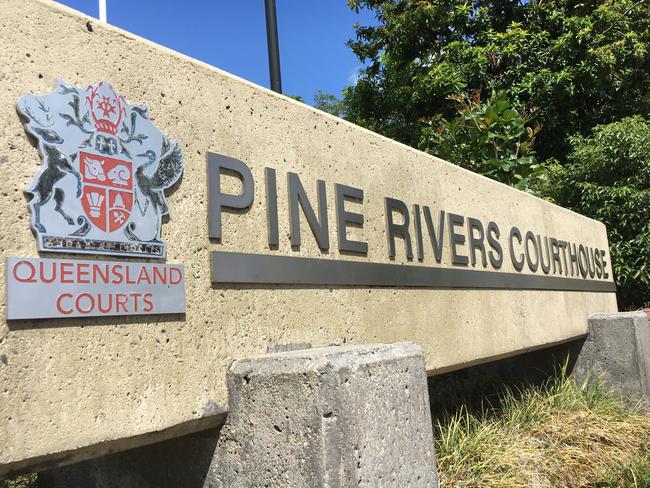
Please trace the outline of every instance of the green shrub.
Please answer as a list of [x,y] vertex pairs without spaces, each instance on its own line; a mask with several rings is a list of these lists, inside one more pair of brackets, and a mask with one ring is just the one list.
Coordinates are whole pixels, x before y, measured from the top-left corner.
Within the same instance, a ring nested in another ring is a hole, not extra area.
[[607,227],[613,269],[618,288],[619,308],[624,309],[639,308],[650,300],[650,123],[639,115],[613,123],[596,127],[589,137],[575,137],[570,139],[571,149],[566,165],[554,164],[550,166],[547,180],[538,186],[538,191],[558,204],[604,223]]
[[348,0],[349,5],[356,10],[367,9],[376,15],[376,25],[356,26],[356,38],[348,43],[364,66],[357,81],[344,92],[345,118],[407,144],[417,146],[422,130],[426,128],[421,119],[440,114],[448,118],[455,113],[454,102],[448,97],[483,89],[485,97],[493,90],[506,90],[509,99],[537,109],[534,116],[544,128],[537,138],[534,147],[541,161],[553,157],[563,160],[569,148],[568,135],[588,134],[592,127],[637,114],[650,116],[650,11],[647,0],[577,0],[528,1],[506,0]]
[[472,96],[464,95],[451,98],[455,101],[457,113],[454,118],[433,117],[427,120],[427,128],[422,132],[419,148],[434,155],[501,182],[523,189],[528,188],[528,180],[536,175],[541,168],[537,162],[533,148],[535,137],[540,129],[539,124],[529,124],[531,112],[511,103],[504,92],[492,93],[487,101],[481,101],[480,90]]

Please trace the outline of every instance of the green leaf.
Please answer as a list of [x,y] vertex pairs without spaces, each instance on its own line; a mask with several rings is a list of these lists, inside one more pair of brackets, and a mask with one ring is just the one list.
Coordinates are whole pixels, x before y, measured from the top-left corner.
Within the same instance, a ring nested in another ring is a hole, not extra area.
[[[518,112],[512,109],[508,109],[503,112],[502,116],[504,120],[509,121],[518,118],[519,116]],[[523,126],[523,122],[521,125]]]

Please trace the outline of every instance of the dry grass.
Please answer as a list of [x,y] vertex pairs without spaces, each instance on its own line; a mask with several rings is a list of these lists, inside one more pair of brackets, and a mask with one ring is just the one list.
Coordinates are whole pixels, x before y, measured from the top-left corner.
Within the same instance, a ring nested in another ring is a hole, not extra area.
[[38,487],[36,475],[28,475],[24,476],[20,476],[11,480],[0,481],[0,488],[36,488]]
[[548,487],[569,488],[650,487],[650,415],[644,413],[638,408],[631,408],[621,399],[605,391],[601,384],[591,382],[577,386],[563,375],[541,387],[531,387],[519,392],[505,390],[500,396],[497,407],[483,407],[480,412],[470,413],[465,407],[434,426],[439,473],[442,487],[520,488],[525,487],[544,488]]

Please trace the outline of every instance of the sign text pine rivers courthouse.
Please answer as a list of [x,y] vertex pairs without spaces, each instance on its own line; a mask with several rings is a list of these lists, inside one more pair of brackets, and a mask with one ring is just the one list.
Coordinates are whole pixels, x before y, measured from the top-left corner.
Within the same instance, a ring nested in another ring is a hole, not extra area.
[[[423,260],[425,253],[432,253],[437,263],[441,263],[445,247],[450,251],[452,265],[499,271],[505,259],[510,260],[515,270],[559,277],[567,277],[608,279],[609,273],[605,250],[563,240],[560,236],[545,236],[512,226],[505,226],[493,221],[489,222],[416,203],[410,207],[402,200],[384,197],[387,255],[394,259],[403,245],[407,260]],[[443,282],[427,281],[432,275],[425,273],[418,277],[418,266],[404,266],[346,261],[345,267],[339,267],[331,260],[315,260],[304,258],[258,256],[258,264],[277,265],[277,273],[244,264],[256,255],[237,256],[230,253],[214,252],[213,257],[213,282],[266,282],[398,286],[449,286],[482,287],[480,278],[475,284],[451,276]],[[334,194],[336,216],[332,219],[327,210],[327,184],[321,180],[316,181],[316,203],[309,199],[299,175],[288,171],[287,176],[290,225],[289,233],[291,245],[298,248],[301,244],[300,213],[304,215],[319,248],[324,252],[330,249],[330,221],[336,225],[339,252],[361,255],[368,254],[368,243],[350,240],[346,236],[347,226],[363,227],[364,214],[346,209],[346,201],[363,204],[365,190],[337,183],[329,187]],[[209,237],[220,241],[222,236],[221,209],[247,210],[253,204],[254,180],[250,168],[242,161],[208,152],[209,202]],[[269,249],[277,248],[279,241],[277,175],[275,169],[265,168],[265,198]],[[239,196],[221,192],[220,176],[225,172],[237,175],[243,186]],[[566,281],[545,282],[537,281],[532,287],[569,289]],[[505,282],[494,278],[483,286],[500,288]],[[325,266],[342,271],[338,278],[327,272]],[[239,266],[226,266],[229,271],[223,274],[220,266],[235,263]],[[394,276],[398,269],[407,276]],[[514,276],[508,273],[498,273],[505,278]],[[471,273],[471,280],[479,274]],[[408,268],[415,269],[411,274]]]
[[[315,197],[308,197],[303,180],[294,172],[286,172],[288,193],[285,198],[278,197],[277,170],[265,167],[264,178],[268,251],[262,254],[215,251],[210,255],[213,284],[282,284],[297,285],[525,289],[612,292],[606,250],[494,221],[485,221],[444,209],[431,207],[425,202],[410,202],[383,196],[387,256],[394,261],[402,248],[408,261],[422,261],[429,252],[440,265],[448,255],[452,267],[376,263],[360,260],[311,258],[273,254],[279,248],[279,204],[288,206],[290,244],[295,250],[301,246],[301,215],[306,221],[321,252],[330,250],[330,224],[336,227],[339,253],[367,257],[369,243],[348,238],[347,228],[363,228],[364,189],[337,183],[315,182]],[[162,239],[162,217],[170,212],[164,192],[180,181],[184,160],[179,141],[170,140],[150,121],[147,107],[131,105],[107,81],[81,88],[60,81],[49,95],[24,95],[17,104],[28,132],[37,139],[43,162],[28,189],[32,228],[41,251],[59,253],[102,254],[124,257],[166,258],[166,244]],[[9,257],[8,262],[7,319],[19,319],[142,314],[185,313],[185,274],[183,264],[61,260]],[[251,169],[241,160],[208,152],[208,237],[221,243],[223,210],[246,211],[254,204],[255,184]],[[242,183],[240,194],[222,192],[221,175],[236,175]],[[328,215],[328,191],[334,198],[335,216]],[[499,271],[507,259],[517,273]]]

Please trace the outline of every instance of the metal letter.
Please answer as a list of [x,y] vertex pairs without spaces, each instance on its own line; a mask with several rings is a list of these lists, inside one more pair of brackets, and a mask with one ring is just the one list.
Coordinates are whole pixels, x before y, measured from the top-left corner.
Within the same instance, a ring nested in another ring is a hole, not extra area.
[[[254,183],[251,171],[246,164],[239,160],[214,153],[208,152],[208,231],[209,237],[220,240],[222,236],[221,213],[223,208],[242,210],[249,208],[253,204],[254,187]],[[242,191],[240,195],[231,195],[222,193],[220,187],[220,178],[222,169],[233,172],[242,182]]]
[[[576,248],[576,244],[569,244],[568,249],[569,247],[569,257],[571,273],[571,276],[579,275],[578,256]],[[575,267],[575,272],[573,271]]]
[[[484,229],[482,223],[477,219],[469,217],[468,220],[469,233],[471,257],[471,263],[474,268],[476,264],[476,259],[475,252],[478,248],[481,252],[482,263],[483,267],[487,267],[487,260],[484,242],[485,236]],[[478,229],[478,237],[475,237],[474,233],[474,229]]]
[[274,169],[266,167],[265,172],[266,200],[267,208],[267,225],[268,243],[270,248],[277,248],[279,244],[278,217],[277,198],[276,173]]
[[[539,250],[537,247],[537,242],[535,236],[531,231],[527,231],[525,237],[525,243],[524,247],[526,259],[529,268],[532,272],[536,272],[539,266]],[[529,242],[532,242],[535,250],[535,261],[532,260],[531,255],[529,248]]]
[[560,240],[559,242],[558,240],[558,244],[562,250],[562,254],[564,266],[564,274],[567,275],[568,273],[568,264],[566,254],[566,250],[568,245],[567,241]]
[[509,234],[509,243],[511,260],[514,266],[517,271],[521,271],[523,268],[525,260],[523,252],[520,256],[520,260],[517,260],[515,256],[513,237],[516,237],[520,245],[522,242],[522,238],[521,233],[517,227],[512,227]]
[[595,249],[595,254],[596,275],[599,280],[602,276],[602,265],[600,251],[597,249]]
[[558,241],[554,238],[550,238],[552,256],[553,270],[553,274],[556,274],[556,263],[557,261],[560,274],[562,274],[562,265],[559,252]]
[[544,239],[546,250],[546,255],[548,259],[548,262],[545,262],[543,249],[541,242],[541,237],[538,233],[537,237],[538,247],[540,254],[540,263],[544,274],[549,274],[551,267],[551,256],[549,248],[548,237],[544,237]]
[[589,276],[590,278],[594,278],[595,274],[595,266],[594,249],[592,248],[587,248],[588,254],[588,270]]
[[[584,278],[586,278],[588,274],[588,260],[587,251],[581,243],[578,249],[578,262],[581,275]],[[583,254],[584,256],[584,265],[583,262]]]
[[317,196],[319,217],[318,220],[305,192],[304,188],[298,175],[289,171],[288,176],[289,208],[290,218],[290,237],[292,246],[297,247],[301,246],[300,221],[298,206],[301,207],[310,227],[320,249],[326,251],[329,249],[329,235],[327,215],[327,206],[325,182],[321,180],[317,180]]
[[444,236],[444,229],[445,211],[441,210],[439,214],[438,236],[433,225],[432,218],[429,208],[430,207],[424,206],[423,210],[427,227],[435,258],[437,263],[440,263],[442,259],[442,248]]
[[487,229],[487,236],[488,242],[493,249],[488,252],[488,256],[491,264],[495,269],[500,269],[502,265],[503,259],[503,252],[502,247],[498,240],[500,236],[500,231],[498,225],[494,222],[489,222]]
[[[389,257],[394,258],[396,254],[395,251],[395,236],[399,236],[403,238],[406,246],[406,256],[410,261],[413,257],[410,234],[409,233],[409,215],[407,206],[402,201],[387,197],[385,198],[386,228],[389,250]],[[395,224],[393,220],[393,210],[399,211],[403,218],[402,224]]]
[[602,250],[600,251],[601,255],[601,260],[603,268],[603,279],[608,279],[609,277],[609,275],[606,270],[607,264],[607,263],[605,260],[606,251],[604,250]]
[[416,236],[416,241],[417,257],[419,261],[423,261],[424,257],[423,242],[423,238],[421,224],[420,209],[419,205],[415,204],[413,205],[414,219],[414,224]]
[[449,213],[448,216],[448,222],[450,241],[452,264],[467,266],[469,260],[467,256],[458,254],[456,246],[464,244],[466,239],[464,234],[460,234],[456,233],[455,228],[456,225],[464,225],[464,217],[460,215]]
[[367,254],[369,245],[365,242],[347,240],[346,227],[348,223],[362,229],[364,220],[363,214],[345,211],[345,202],[346,198],[359,203],[363,203],[363,190],[356,188],[340,184],[335,184],[335,198],[337,217],[338,242],[340,251]]

